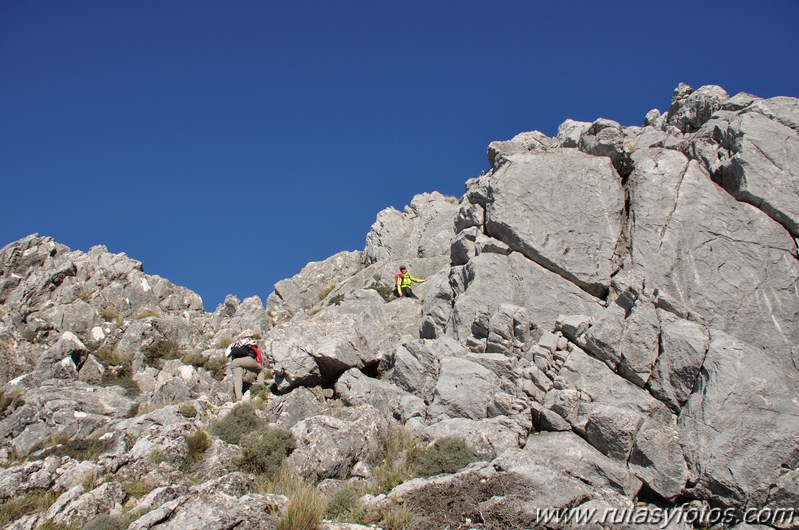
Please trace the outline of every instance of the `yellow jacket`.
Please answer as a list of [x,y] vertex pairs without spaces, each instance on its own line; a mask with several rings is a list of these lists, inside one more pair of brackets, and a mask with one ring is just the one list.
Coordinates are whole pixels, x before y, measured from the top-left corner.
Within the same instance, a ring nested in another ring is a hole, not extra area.
[[399,274],[395,275],[395,286],[398,294],[402,295],[402,288],[409,287],[412,285],[412,282],[421,283],[427,281],[424,279],[418,279],[414,277],[408,272],[404,274]]

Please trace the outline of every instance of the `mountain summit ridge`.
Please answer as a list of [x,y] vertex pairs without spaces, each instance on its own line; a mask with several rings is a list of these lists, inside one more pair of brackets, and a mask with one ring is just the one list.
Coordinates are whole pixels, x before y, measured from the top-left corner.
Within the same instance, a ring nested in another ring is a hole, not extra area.
[[[284,465],[326,491],[375,485],[388,438],[407,431],[426,445],[454,436],[467,441],[477,462],[449,475],[404,481],[392,490],[360,499],[377,519],[399,501],[417,514],[416,527],[507,528],[541,526],[541,509],[642,510],[654,517],[662,507],[728,510],[728,523],[745,519],[748,509],[784,510],[799,506],[799,261],[799,99],[730,95],[717,85],[694,89],[681,83],[674,91],[668,113],[648,112],[641,127],[625,127],[609,119],[563,123],[554,139],[534,130],[488,145],[489,171],[467,181],[462,199],[434,192],[417,195],[403,211],[389,208],[379,213],[362,251],[341,252],[277,283],[268,299],[227,297],[212,314],[204,311],[199,295],[144,272],[141,263],[101,247],[75,252],[47,237],[32,235],[0,249],[0,344],[4,406],[0,423],[0,500],[49,488],[59,497],[52,507],[19,517],[10,528],[34,528],[39,524],[82,525],[103,514],[132,514],[128,528],[187,528],[200,519],[211,528],[271,528],[288,498],[258,489],[253,475],[236,470],[241,448],[212,435],[206,456],[190,460],[186,435],[209,427],[231,412],[230,378],[223,370],[225,345],[245,328],[259,335],[272,376],[269,392],[258,394],[256,415],[292,432],[297,444]],[[401,264],[428,281],[415,287],[422,301],[392,298],[391,281]],[[103,450],[95,457],[54,456],[52,447],[101,442]],[[155,489],[138,499],[131,484],[145,481]],[[768,520],[770,527],[797,527],[798,515],[791,522]],[[82,484],[89,472],[104,477],[95,484]],[[203,506],[191,501],[199,492],[211,499]],[[692,528],[677,521],[669,528]]]

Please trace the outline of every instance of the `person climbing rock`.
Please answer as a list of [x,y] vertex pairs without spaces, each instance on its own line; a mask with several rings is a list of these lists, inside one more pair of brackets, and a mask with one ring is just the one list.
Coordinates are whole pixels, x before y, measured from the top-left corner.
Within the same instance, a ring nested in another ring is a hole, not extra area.
[[237,341],[227,347],[226,354],[231,360],[230,364],[233,376],[233,388],[236,401],[240,401],[244,395],[242,391],[244,370],[248,370],[257,374],[257,384],[263,384],[264,380],[263,361],[262,354],[257,345],[257,341],[252,337],[256,334],[250,330],[245,330],[240,333]]
[[417,299],[418,298],[411,289],[412,282],[421,283],[427,280],[423,279],[417,279],[410,274],[406,266],[400,266],[400,273],[395,275],[395,283],[394,292],[395,296],[402,298],[405,297]]

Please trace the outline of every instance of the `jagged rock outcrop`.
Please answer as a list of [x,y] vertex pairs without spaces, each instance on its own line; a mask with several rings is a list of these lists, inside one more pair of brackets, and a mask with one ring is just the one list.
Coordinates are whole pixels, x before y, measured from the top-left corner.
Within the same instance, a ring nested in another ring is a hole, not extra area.
[[[637,128],[602,118],[590,123],[566,120],[553,139],[536,130],[488,145],[489,170],[469,182],[461,200],[434,193],[417,195],[402,212],[391,207],[379,213],[362,251],[338,253],[277,284],[265,307],[259,298],[228,298],[211,314],[194,293],[143,272],[141,263],[101,247],[74,252],[47,237],[31,236],[0,249],[0,379],[4,384],[0,417],[0,499],[50,489],[57,498],[48,509],[17,519],[14,528],[32,528],[45,522],[78,526],[102,514],[136,513],[129,528],[234,527],[271,528],[288,499],[258,491],[254,477],[236,470],[242,449],[213,435],[212,425],[232,411],[222,350],[239,331],[249,328],[261,337],[272,376],[269,394],[252,398],[260,418],[292,431],[297,446],[287,460],[289,469],[328,490],[375,480],[384,453],[401,425],[425,446],[448,436],[466,439],[478,461],[456,473],[404,482],[385,495],[364,498],[368,507],[383,511],[399,501],[423,514],[419,527],[570,527],[569,523],[540,521],[540,509],[582,510],[597,527],[609,526],[601,515],[630,509],[653,517],[668,509],[726,510],[729,524],[753,509],[794,508],[799,505],[799,291],[799,218],[799,99],[730,95],[716,85],[694,89],[681,84],[674,92],[668,113],[652,109]],[[388,290],[401,264],[428,281],[414,288],[421,300],[395,300]],[[200,461],[191,461],[188,438],[202,429],[211,431],[209,446]],[[798,518],[768,521],[770,528],[799,528]],[[149,484],[151,493],[133,497],[140,483]],[[677,520],[674,529],[694,526]]]

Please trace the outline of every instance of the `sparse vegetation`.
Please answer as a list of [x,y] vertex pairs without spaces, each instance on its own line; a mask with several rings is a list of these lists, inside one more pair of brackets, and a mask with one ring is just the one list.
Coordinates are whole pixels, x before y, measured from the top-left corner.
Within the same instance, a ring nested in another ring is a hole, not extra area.
[[333,283],[329,285],[324,287],[319,291],[318,296],[318,297],[320,301],[324,300],[336,287],[336,283]]
[[393,286],[384,285],[375,281],[367,288],[377,291],[386,302],[389,302],[395,299],[393,292]]
[[152,345],[142,347],[141,350],[144,355],[144,362],[148,365],[155,368],[160,368],[160,360],[169,360],[180,359],[183,353],[179,345],[173,341],[165,340],[156,343]]
[[345,296],[342,292],[331,297],[327,302],[329,306],[336,305],[338,305],[344,300]]
[[207,359],[203,367],[218,381],[224,381],[226,369],[228,362],[227,358],[224,356],[212,356]]
[[199,429],[188,435],[185,438],[186,443],[189,450],[186,459],[184,463],[186,467],[189,467],[195,463],[201,461],[205,453],[211,447],[211,440],[208,434],[205,430]]
[[308,483],[303,483],[294,493],[281,517],[278,521],[276,526],[277,530],[312,530],[320,524],[326,512],[326,504],[324,496],[312,485]]
[[276,475],[283,461],[296,447],[294,436],[290,431],[276,427],[264,426],[252,432],[242,436],[239,444],[242,451],[237,463],[243,470],[262,475],[269,479]]
[[314,316],[314,315],[319,313],[320,312],[324,309],[324,306],[320,305],[307,309],[306,314],[309,316]]
[[337,490],[328,501],[327,506],[327,517],[335,521],[359,524],[366,524],[368,521],[368,513],[360,499],[364,493],[361,489],[351,486],[346,486]]
[[437,440],[430,446],[419,451],[416,461],[417,476],[427,477],[443,473],[454,473],[475,460],[474,450],[469,446],[463,438],[455,437],[444,437]]
[[14,389],[7,393],[4,389],[0,389],[0,418],[4,417],[8,411],[8,413],[12,412],[25,403],[22,397],[22,391],[18,389]]
[[122,485],[126,492],[132,497],[136,498],[140,498],[146,495],[155,489],[157,486],[142,480],[135,480],[137,481],[123,482]]
[[26,515],[45,511],[54,503],[58,496],[56,493],[46,490],[39,490],[26,493],[11,499],[4,503],[0,508],[0,526],[4,527],[9,523],[18,519]]
[[68,456],[79,461],[91,461],[95,460],[105,451],[110,450],[112,441],[110,439],[100,440],[96,438],[80,439],[79,438],[71,439],[65,435],[60,435],[51,438],[46,449],[41,456],[43,458],[50,456]]
[[216,348],[220,349],[224,349],[226,348],[233,343],[235,339],[233,337],[229,336],[224,336],[220,338],[216,344]]
[[198,413],[196,409],[193,405],[189,404],[181,404],[178,410],[179,414],[180,414],[186,418],[192,418],[197,417]]
[[140,394],[141,390],[135,380],[132,379],[133,370],[132,366],[135,355],[131,353],[118,352],[117,350],[107,347],[102,347],[94,352],[95,357],[104,365],[106,369],[101,382],[101,386],[119,386],[123,388],[129,397],[134,397]]
[[152,317],[160,317],[160,312],[156,310],[149,308],[142,308],[136,313],[135,317],[137,320],[141,320]]
[[103,309],[100,314],[101,318],[105,321],[110,323],[114,323],[117,327],[121,327],[124,324],[123,319],[119,311],[115,307],[109,306]]
[[251,433],[263,425],[263,421],[257,417],[252,406],[247,403],[240,403],[233,408],[229,414],[214,424],[212,432],[221,439],[229,443],[238,445],[244,435]]
[[88,473],[84,477],[82,481],[82,485],[84,489],[88,492],[93,490],[101,483],[96,473],[93,471]]
[[76,299],[79,299],[85,302],[89,302],[91,299],[91,292],[85,288],[81,287],[82,288],[78,288],[75,292],[75,295]]
[[182,355],[180,359],[183,364],[192,366],[197,367],[204,367],[207,360],[205,356],[198,352],[190,352]]
[[417,515],[410,507],[395,504],[382,513],[381,526],[386,530],[412,530],[417,521]]
[[375,469],[375,482],[372,493],[377,494],[386,493],[398,485],[416,476],[416,461],[419,451],[418,442],[407,427],[400,427],[391,430],[383,436],[384,450],[383,458]]
[[83,530],[125,530],[135,519],[135,514],[115,515],[102,514],[89,521],[83,528]]
[[164,453],[158,448],[154,448],[148,456],[148,461],[156,465],[167,461],[168,459]]

